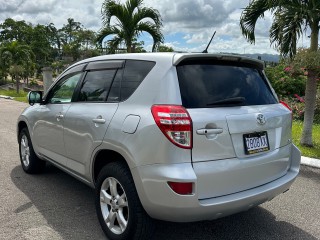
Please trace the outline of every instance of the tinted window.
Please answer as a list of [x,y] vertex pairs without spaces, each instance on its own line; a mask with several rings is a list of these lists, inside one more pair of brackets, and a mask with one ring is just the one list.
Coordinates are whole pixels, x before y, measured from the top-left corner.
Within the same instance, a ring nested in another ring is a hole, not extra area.
[[121,85],[121,100],[123,101],[130,97],[154,66],[156,62],[145,61],[131,60],[127,60],[125,66],[125,68]]
[[121,81],[123,73],[123,69],[119,69],[117,72],[112,84],[111,88],[109,92],[107,101],[110,102],[119,102],[120,100],[120,93]]
[[275,104],[276,100],[262,75],[261,70],[259,70],[250,66],[225,65],[221,65],[208,63],[202,63],[200,64],[189,64],[177,66],[178,77],[183,105],[188,108],[203,108],[210,107],[233,106],[256,105]]
[[79,101],[106,101],[107,95],[109,91],[112,81],[116,72],[116,70],[104,70],[100,71],[96,71],[88,72],[80,90],[79,97]]
[[48,103],[67,103],[71,102],[72,97],[75,89],[82,75],[82,73],[78,73],[73,75],[69,76],[66,77],[57,83],[50,92],[49,94]]

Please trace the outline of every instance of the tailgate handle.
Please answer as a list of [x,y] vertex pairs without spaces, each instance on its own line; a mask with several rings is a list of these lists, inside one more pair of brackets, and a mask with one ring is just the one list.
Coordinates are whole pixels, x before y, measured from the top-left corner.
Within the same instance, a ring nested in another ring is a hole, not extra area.
[[196,130],[197,134],[200,135],[206,135],[217,134],[221,134],[223,131],[224,130],[220,128],[216,128],[214,129],[200,129]]

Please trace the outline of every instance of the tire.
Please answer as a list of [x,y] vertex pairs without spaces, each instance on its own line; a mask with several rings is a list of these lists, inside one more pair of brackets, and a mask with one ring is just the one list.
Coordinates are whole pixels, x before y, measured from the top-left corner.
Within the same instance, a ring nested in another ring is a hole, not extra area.
[[99,221],[102,228],[108,239],[114,240],[135,239],[150,239],[154,231],[154,220],[149,217],[143,208],[139,199],[130,171],[124,163],[120,162],[112,162],[104,167],[100,172],[97,180],[96,193],[96,209]]
[[29,132],[27,128],[23,128],[20,133],[19,136],[19,147],[20,159],[22,167],[25,172],[29,174],[34,174],[43,172],[45,168],[46,162],[38,158],[35,153],[33,147],[30,137]]

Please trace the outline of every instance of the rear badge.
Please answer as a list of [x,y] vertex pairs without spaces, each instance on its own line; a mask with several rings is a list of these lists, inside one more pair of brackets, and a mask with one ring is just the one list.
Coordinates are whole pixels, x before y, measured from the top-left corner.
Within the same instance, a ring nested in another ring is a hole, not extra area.
[[258,114],[257,117],[257,123],[261,125],[264,125],[266,122],[266,120],[263,114]]

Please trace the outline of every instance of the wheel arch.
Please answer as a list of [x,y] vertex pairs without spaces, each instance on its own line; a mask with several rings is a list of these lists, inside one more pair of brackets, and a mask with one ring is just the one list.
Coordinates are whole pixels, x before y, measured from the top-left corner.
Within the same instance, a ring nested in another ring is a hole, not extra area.
[[20,120],[17,125],[17,139],[19,139],[19,135],[22,130],[22,129],[27,128],[30,134],[30,132],[28,128],[28,123],[27,125],[26,121],[22,120]]
[[118,152],[113,150],[107,149],[100,149],[95,155],[92,166],[92,174],[93,184],[96,185],[96,181],[100,172],[103,167],[112,162],[121,162],[125,164],[128,168],[131,174],[131,171],[129,165],[126,160],[124,156]]

